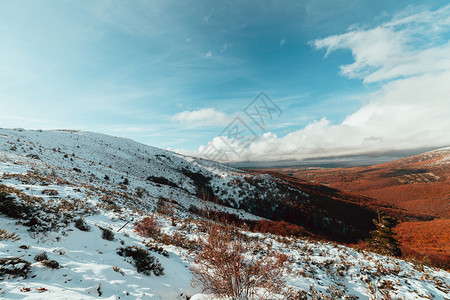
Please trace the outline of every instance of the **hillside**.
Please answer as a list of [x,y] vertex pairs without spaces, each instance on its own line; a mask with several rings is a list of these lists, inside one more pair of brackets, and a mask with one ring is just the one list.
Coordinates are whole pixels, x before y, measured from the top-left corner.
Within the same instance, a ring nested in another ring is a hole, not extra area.
[[[353,196],[343,194],[337,197],[331,193],[316,192],[316,188],[309,189],[305,186],[295,186],[285,180],[268,175],[246,172],[213,162],[184,156],[171,152],[144,145],[127,139],[87,132],[69,131],[33,131],[0,129],[0,149],[3,160],[10,161],[29,166],[31,170],[38,177],[30,180],[51,181],[61,178],[73,184],[83,185],[82,189],[96,195],[102,205],[125,206],[129,208],[154,210],[159,199],[174,201],[179,216],[183,217],[193,211],[197,212],[213,207],[230,214],[235,214],[242,219],[259,219],[263,218],[279,221],[286,221],[303,227],[308,231],[334,241],[347,242],[355,242],[368,236],[369,230],[373,228],[372,219],[376,218],[376,209],[389,210],[387,206],[374,208],[365,206],[363,201],[346,201]],[[348,210],[366,216],[356,221],[349,217]],[[108,195],[98,193],[99,188]],[[17,180],[26,180],[16,176]],[[411,217],[417,220],[423,219]]]
[[[448,238],[448,229],[450,225],[450,148],[443,148],[421,154],[390,162],[371,166],[344,168],[327,168],[279,169],[275,171],[306,182],[325,184],[338,190],[371,198],[367,205],[390,205],[410,214],[420,214],[439,219],[428,222],[421,222],[415,219],[410,222],[399,217],[403,222],[397,227],[397,231],[404,247],[404,252],[413,254],[417,252],[422,255],[426,255],[433,261],[444,267],[449,268],[450,254],[450,242]],[[266,170],[261,173],[269,173],[274,170]]]
[[[282,237],[267,233],[256,233],[240,228],[248,243],[257,243],[263,254],[272,249],[286,255],[290,266],[282,273],[288,288],[309,299],[339,298],[346,299],[366,299],[387,294],[412,299],[423,297],[445,298],[449,291],[450,278],[448,272],[339,245],[329,240],[353,240],[367,234],[374,211],[363,203],[363,199],[321,186],[301,184],[282,178],[242,171],[212,162],[193,158],[140,144],[127,139],[86,132],[70,131],[36,131],[0,129],[0,296],[6,299],[26,298],[31,299],[53,298],[86,299],[96,298],[117,299],[211,299],[197,287],[190,287],[192,276],[188,268],[195,265],[198,239],[205,235],[205,216],[217,212],[226,218],[251,224],[266,224],[275,221],[291,221],[301,226],[298,237]],[[153,257],[153,272],[146,273],[139,269],[136,260],[123,254],[123,249],[134,246],[141,247]],[[161,232],[148,238],[135,233],[135,227],[144,217],[154,214]],[[356,222],[347,216],[349,211],[360,214],[369,220]],[[379,209],[394,212],[391,207],[379,205]],[[404,213],[405,218],[419,218]],[[330,241],[320,240],[321,235]]]
[[281,169],[277,171],[304,180],[327,184],[337,189],[354,193],[377,199],[379,203],[393,204],[398,207],[414,213],[423,214],[440,217],[450,218],[450,148],[445,148],[386,163],[365,167],[321,169]]

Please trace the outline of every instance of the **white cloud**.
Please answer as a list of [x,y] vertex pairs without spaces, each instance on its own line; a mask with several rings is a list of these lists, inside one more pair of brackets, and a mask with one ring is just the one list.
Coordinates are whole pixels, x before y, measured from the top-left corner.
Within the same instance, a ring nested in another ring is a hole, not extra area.
[[390,21],[371,29],[354,29],[341,35],[337,35],[314,41],[313,45],[318,49],[326,49],[326,56],[339,49],[351,50],[355,62],[340,67],[343,76],[362,79],[364,83],[379,82],[379,88],[367,96],[366,103],[355,112],[349,115],[340,124],[333,124],[326,117],[312,122],[304,128],[281,137],[269,132],[260,137],[239,155],[235,154],[216,138],[207,145],[226,153],[229,161],[258,161],[297,160],[320,157],[377,153],[399,150],[405,150],[450,145],[450,44],[446,38],[450,27],[450,5],[433,12],[425,10],[404,12],[396,16]]
[[210,50],[205,53],[205,57],[211,57],[213,55],[211,50]]
[[213,108],[205,108],[200,110],[188,111],[184,111],[180,113],[175,114],[172,118],[172,120],[182,123],[183,125],[198,126],[218,126],[227,125],[231,121],[231,117],[224,113],[216,110]]
[[391,21],[369,30],[353,30],[344,34],[331,36],[324,39],[314,41],[313,45],[318,49],[326,49],[326,56],[339,49],[350,49],[354,59],[353,63],[341,66],[341,73],[346,77],[363,79],[366,83],[389,80],[401,77],[419,75],[431,72],[444,71],[450,69],[450,44],[447,39],[441,37],[450,30],[450,4],[434,12],[424,10],[415,12],[411,14],[402,13],[394,17]]
[[286,43],[286,39],[283,38],[280,42],[280,48],[282,48]]

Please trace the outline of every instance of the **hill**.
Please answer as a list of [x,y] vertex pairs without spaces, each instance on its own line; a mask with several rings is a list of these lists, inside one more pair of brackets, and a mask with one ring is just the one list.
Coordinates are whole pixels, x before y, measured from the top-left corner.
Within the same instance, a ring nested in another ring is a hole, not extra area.
[[398,207],[414,213],[446,218],[450,218],[450,148],[443,148],[391,162],[365,167],[321,169],[310,168],[298,169],[279,169],[280,172],[308,181],[327,184],[337,189],[354,193],[377,199],[379,203],[393,204]]
[[344,168],[310,168],[292,169],[288,168],[275,170],[281,173],[306,182],[324,184],[339,190],[371,198],[367,205],[390,205],[408,213],[426,215],[436,220],[428,222],[422,222],[410,221],[400,218],[404,222],[397,227],[397,231],[404,247],[404,253],[417,253],[428,256],[435,262],[449,269],[450,253],[450,243],[448,239],[448,229],[450,225],[450,147],[436,150],[394,161],[371,166]]
[[[86,188],[92,193],[98,193],[99,188],[108,195],[97,195],[103,205],[124,206],[130,208],[155,210],[159,200],[173,202],[182,217],[194,212],[198,213],[213,207],[218,210],[245,220],[269,219],[275,221],[286,221],[303,227],[312,234],[317,234],[330,240],[344,242],[356,242],[360,239],[365,238],[373,227],[371,220],[376,217],[376,209],[391,210],[388,206],[369,207],[362,201],[346,201],[355,196],[341,194],[339,197],[326,191],[317,192],[317,187],[309,188],[305,185],[294,185],[285,178],[281,179],[265,174],[246,172],[210,161],[184,156],[168,151],[144,145],[127,139],[93,133],[76,131],[36,131],[0,129],[0,150],[5,161],[11,161],[41,170],[27,176],[45,183],[61,178],[74,184],[87,183]],[[348,211],[365,217],[357,220],[349,216]],[[424,220],[410,215],[411,219]]]
[[[282,274],[289,292],[308,299],[332,298],[361,299],[389,294],[412,299],[424,296],[441,298],[449,292],[449,275],[445,271],[338,245],[332,240],[351,241],[366,236],[374,209],[364,204],[363,198],[317,185],[310,185],[268,175],[245,172],[212,162],[185,156],[141,144],[127,139],[80,131],[37,131],[0,129],[0,295],[6,299],[20,298],[39,299],[45,298],[168,299],[210,299],[199,287],[191,287],[192,274],[188,269],[197,264],[196,258],[209,218],[226,223],[233,221],[245,238],[242,243],[258,245],[257,252],[247,252],[245,256],[260,260],[273,250],[285,255],[289,265]],[[147,216],[154,216],[158,230],[154,234],[142,236],[134,230]],[[349,211],[367,217],[356,222],[347,216]],[[395,213],[390,206],[377,205],[377,209]],[[404,218],[422,219],[405,213]]]

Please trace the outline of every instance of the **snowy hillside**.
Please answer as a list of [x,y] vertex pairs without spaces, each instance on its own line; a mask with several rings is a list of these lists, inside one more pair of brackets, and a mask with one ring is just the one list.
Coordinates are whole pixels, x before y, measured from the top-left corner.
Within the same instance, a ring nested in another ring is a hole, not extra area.
[[234,214],[244,219],[272,218],[283,219],[289,216],[289,221],[301,226],[315,227],[319,233],[325,232],[329,235],[342,235],[347,232],[353,232],[355,236],[362,236],[364,232],[364,224],[346,222],[346,215],[340,211],[334,213],[329,211],[325,213],[320,205],[322,199],[312,199],[310,195],[299,189],[269,175],[248,173],[213,162],[201,159],[196,159],[141,144],[128,139],[87,132],[73,131],[37,131],[0,129],[0,156],[6,161],[27,165],[45,183],[55,183],[58,178],[69,182],[71,186],[76,185],[84,193],[90,193],[90,200],[99,198],[103,205],[125,206],[130,208],[154,210],[156,202],[161,198],[174,201],[178,215],[184,216],[193,210],[204,210],[214,206],[219,210]]
[[[73,183],[84,183],[88,182],[93,185],[115,190],[118,185],[122,185],[128,191],[135,191],[140,188],[146,191],[143,200],[139,201],[139,206],[153,207],[159,197],[172,198],[185,208],[198,202],[198,198],[203,198],[226,204],[229,206],[239,208],[242,200],[253,196],[256,192],[265,194],[261,196],[281,197],[285,196],[277,187],[273,180],[264,175],[254,175],[213,162],[184,156],[171,152],[148,146],[127,139],[87,132],[71,131],[36,131],[0,129],[0,158],[29,166],[46,173],[69,180]],[[248,183],[249,178],[256,181],[262,186],[256,187]],[[306,200],[308,195],[302,195]]]
[[[192,275],[188,269],[193,265],[197,250],[196,239],[204,235],[200,216],[192,213],[192,207],[206,211],[212,209],[234,214],[245,220],[261,220],[263,216],[250,213],[259,211],[247,200],[260,201],[270,198],[273,211],[277,208],[276,198],[294,197],[303,204],[311,202],[311,196],[267,175],[255,175],[212,162],[192,158],[140,144],[130,140],[93,133],[70,131],[35,131],[0,129],[0,297],[6,299],[198,299],[211,299],[212,295],[190,286]],[[286,282],[298,299],[374,299],[390,296],[394,299],[448,299],[450,279],[447,272],[330,243],[298,238],[283,238],[268,234],[244,232],[249,240],[256,240],[262,248],[273,249],[287,255],[290,267],[283,272]],[[173,206],[172,214],[156,214],[161,232],[156,236],[145,238],[135,232],[135,223],[157,210],[162,200]],[[122,253],[131,246],[143,247],[154,259],[154,270],[148,274],[137,269],[136,260]]]

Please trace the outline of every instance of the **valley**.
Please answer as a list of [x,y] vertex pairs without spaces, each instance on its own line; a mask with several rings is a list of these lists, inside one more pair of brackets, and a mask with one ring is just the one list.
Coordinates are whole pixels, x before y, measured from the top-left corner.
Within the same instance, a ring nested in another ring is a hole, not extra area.
[[421,221],[402,217],[400,212],[397,218],[402,221],[397,227],[397,232],[404,248],[404,252],[413,255],[427,256],[430,260],[444,268],[449,268],[450,254],[449,228],[450,224],[450,148],[442,148],[406,158],[372,166],[341,168],[304,168],[298,169],[288,168],[260,171],[264,173],[270,173],[277,172],[306,183],[324,184],[330,187],[356,195],[367,197],[366,204],[371,205],[386,205],[395,207],[403,213],[429,218]]

